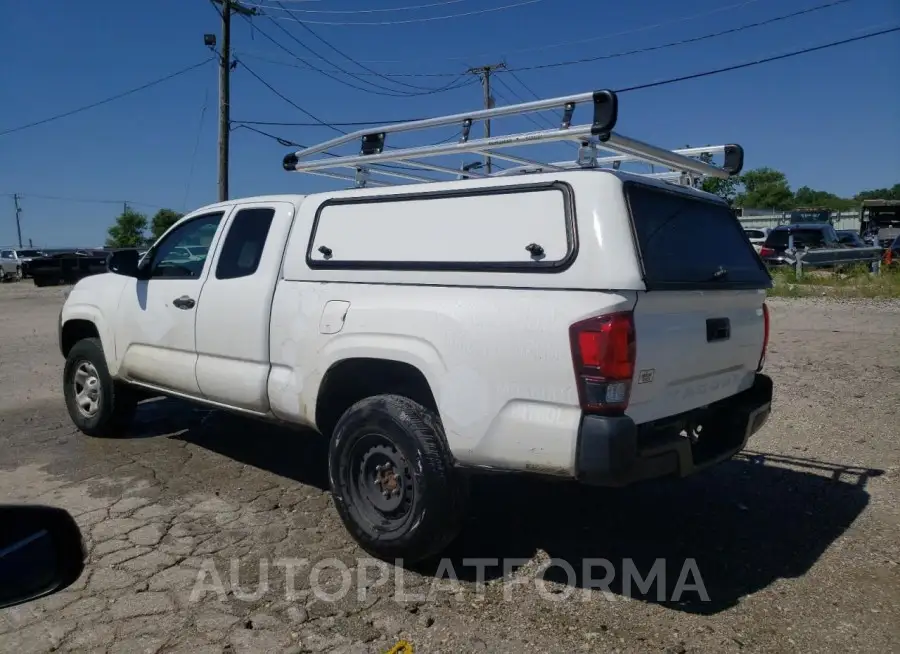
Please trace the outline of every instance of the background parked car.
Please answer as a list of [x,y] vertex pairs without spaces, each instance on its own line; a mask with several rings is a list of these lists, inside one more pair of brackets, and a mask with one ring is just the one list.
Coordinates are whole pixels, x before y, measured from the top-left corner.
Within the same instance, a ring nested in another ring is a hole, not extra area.
[[22,265],[17,256],[15,250],[11,249],[0,250],[0,282],[11,280],[16,280],[22,278]]
[[744,230],[745,233],[756,251],[759,252],[768,235],[772,228],[765,227],[763,228],[748,228]]
[[790,241],[790,236],[793,236],[793,245],[796,250],[808,249],[849,247],[841,244],[838,236],[832,225],[825,223],[813,224],[798,224],[784,225],[773,228],[768,235],[759,252],[761,258],[767,265],[774,266],[792,264],[796,261],[788,249]]

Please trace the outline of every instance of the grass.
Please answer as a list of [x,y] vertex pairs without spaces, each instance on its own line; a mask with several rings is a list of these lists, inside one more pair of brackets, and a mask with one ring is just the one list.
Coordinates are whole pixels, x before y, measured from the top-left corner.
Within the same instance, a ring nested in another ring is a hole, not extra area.
[[799,280],[793,268],[776,268],[771,270],[774,286],[768,293],[771,297],[821,297],[854,298],[900,298],[900,266],[895,265],[889,268],[883,267],[880,274],[873,274],[864,266],[847,267],[837,272],[825,271],[806,272]]

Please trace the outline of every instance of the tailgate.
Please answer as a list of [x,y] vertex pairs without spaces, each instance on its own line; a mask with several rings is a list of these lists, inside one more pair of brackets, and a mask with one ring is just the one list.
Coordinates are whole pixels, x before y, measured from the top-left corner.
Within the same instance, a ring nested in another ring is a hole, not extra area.
[[627,412],[638,424],[690,410],[723,399],[746,389],[751,385],[760,360],[764,336],[763,304],[766,293],[756,290],[724,290],[716,291],[639,292],[634,312],[636,343],[635,375]]
[[650,188],[642,184],[628,183],[625,190],[640,255],[646,291],[639,293],[634,312],[636,347],[635,371],[627,413],[638,423],[679,414],[733,395],[751,386],[762,352],[765,328],[763,304],[772,279],[727,205],[707,196],[679,189]]

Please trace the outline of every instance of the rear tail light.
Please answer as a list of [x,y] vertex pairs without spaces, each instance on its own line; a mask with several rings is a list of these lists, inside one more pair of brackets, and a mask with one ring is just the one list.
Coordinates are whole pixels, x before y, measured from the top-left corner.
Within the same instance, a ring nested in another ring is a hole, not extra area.
[[775,251],[774,249],[763,246],[762,246],[759,251],[760,256],[771,256],[775,255]]
[[632,312],[621,312],[590,318],[574,324],[570,327],[570,343],[580,403],[583,411],[593,413],[621,413],[627,408],[635,366],[636,344]]
[[762,348],[757,370],[758,372],[762,370],[765,362],[770,331],[770,320],[769,311],[767,305],[763,303],[762,307],[764,322],[764,334]]

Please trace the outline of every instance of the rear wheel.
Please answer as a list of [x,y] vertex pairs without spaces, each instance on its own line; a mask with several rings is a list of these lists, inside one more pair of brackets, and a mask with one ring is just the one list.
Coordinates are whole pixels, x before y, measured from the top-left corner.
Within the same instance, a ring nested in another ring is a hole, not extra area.
[[439,418],[434,412],[408,398],[396,395],[380,395],[361,400],[348,409],[335,427],[329,452],[329,479],[335,505],[346,528],[363,549],[375,556],[385,559],[403,558],[411,563],[438,553],[450,543],[460,529],[464,509],[462,481],[454,470]]
[[137,394],[125,385],[112,379],[109,373],[99,338],[87,338],[76,343],[69,352],[64,369],[64,395],[69,415],[76,427],[85,434],[93,436],[122,436],[132,421],[137,402]]

